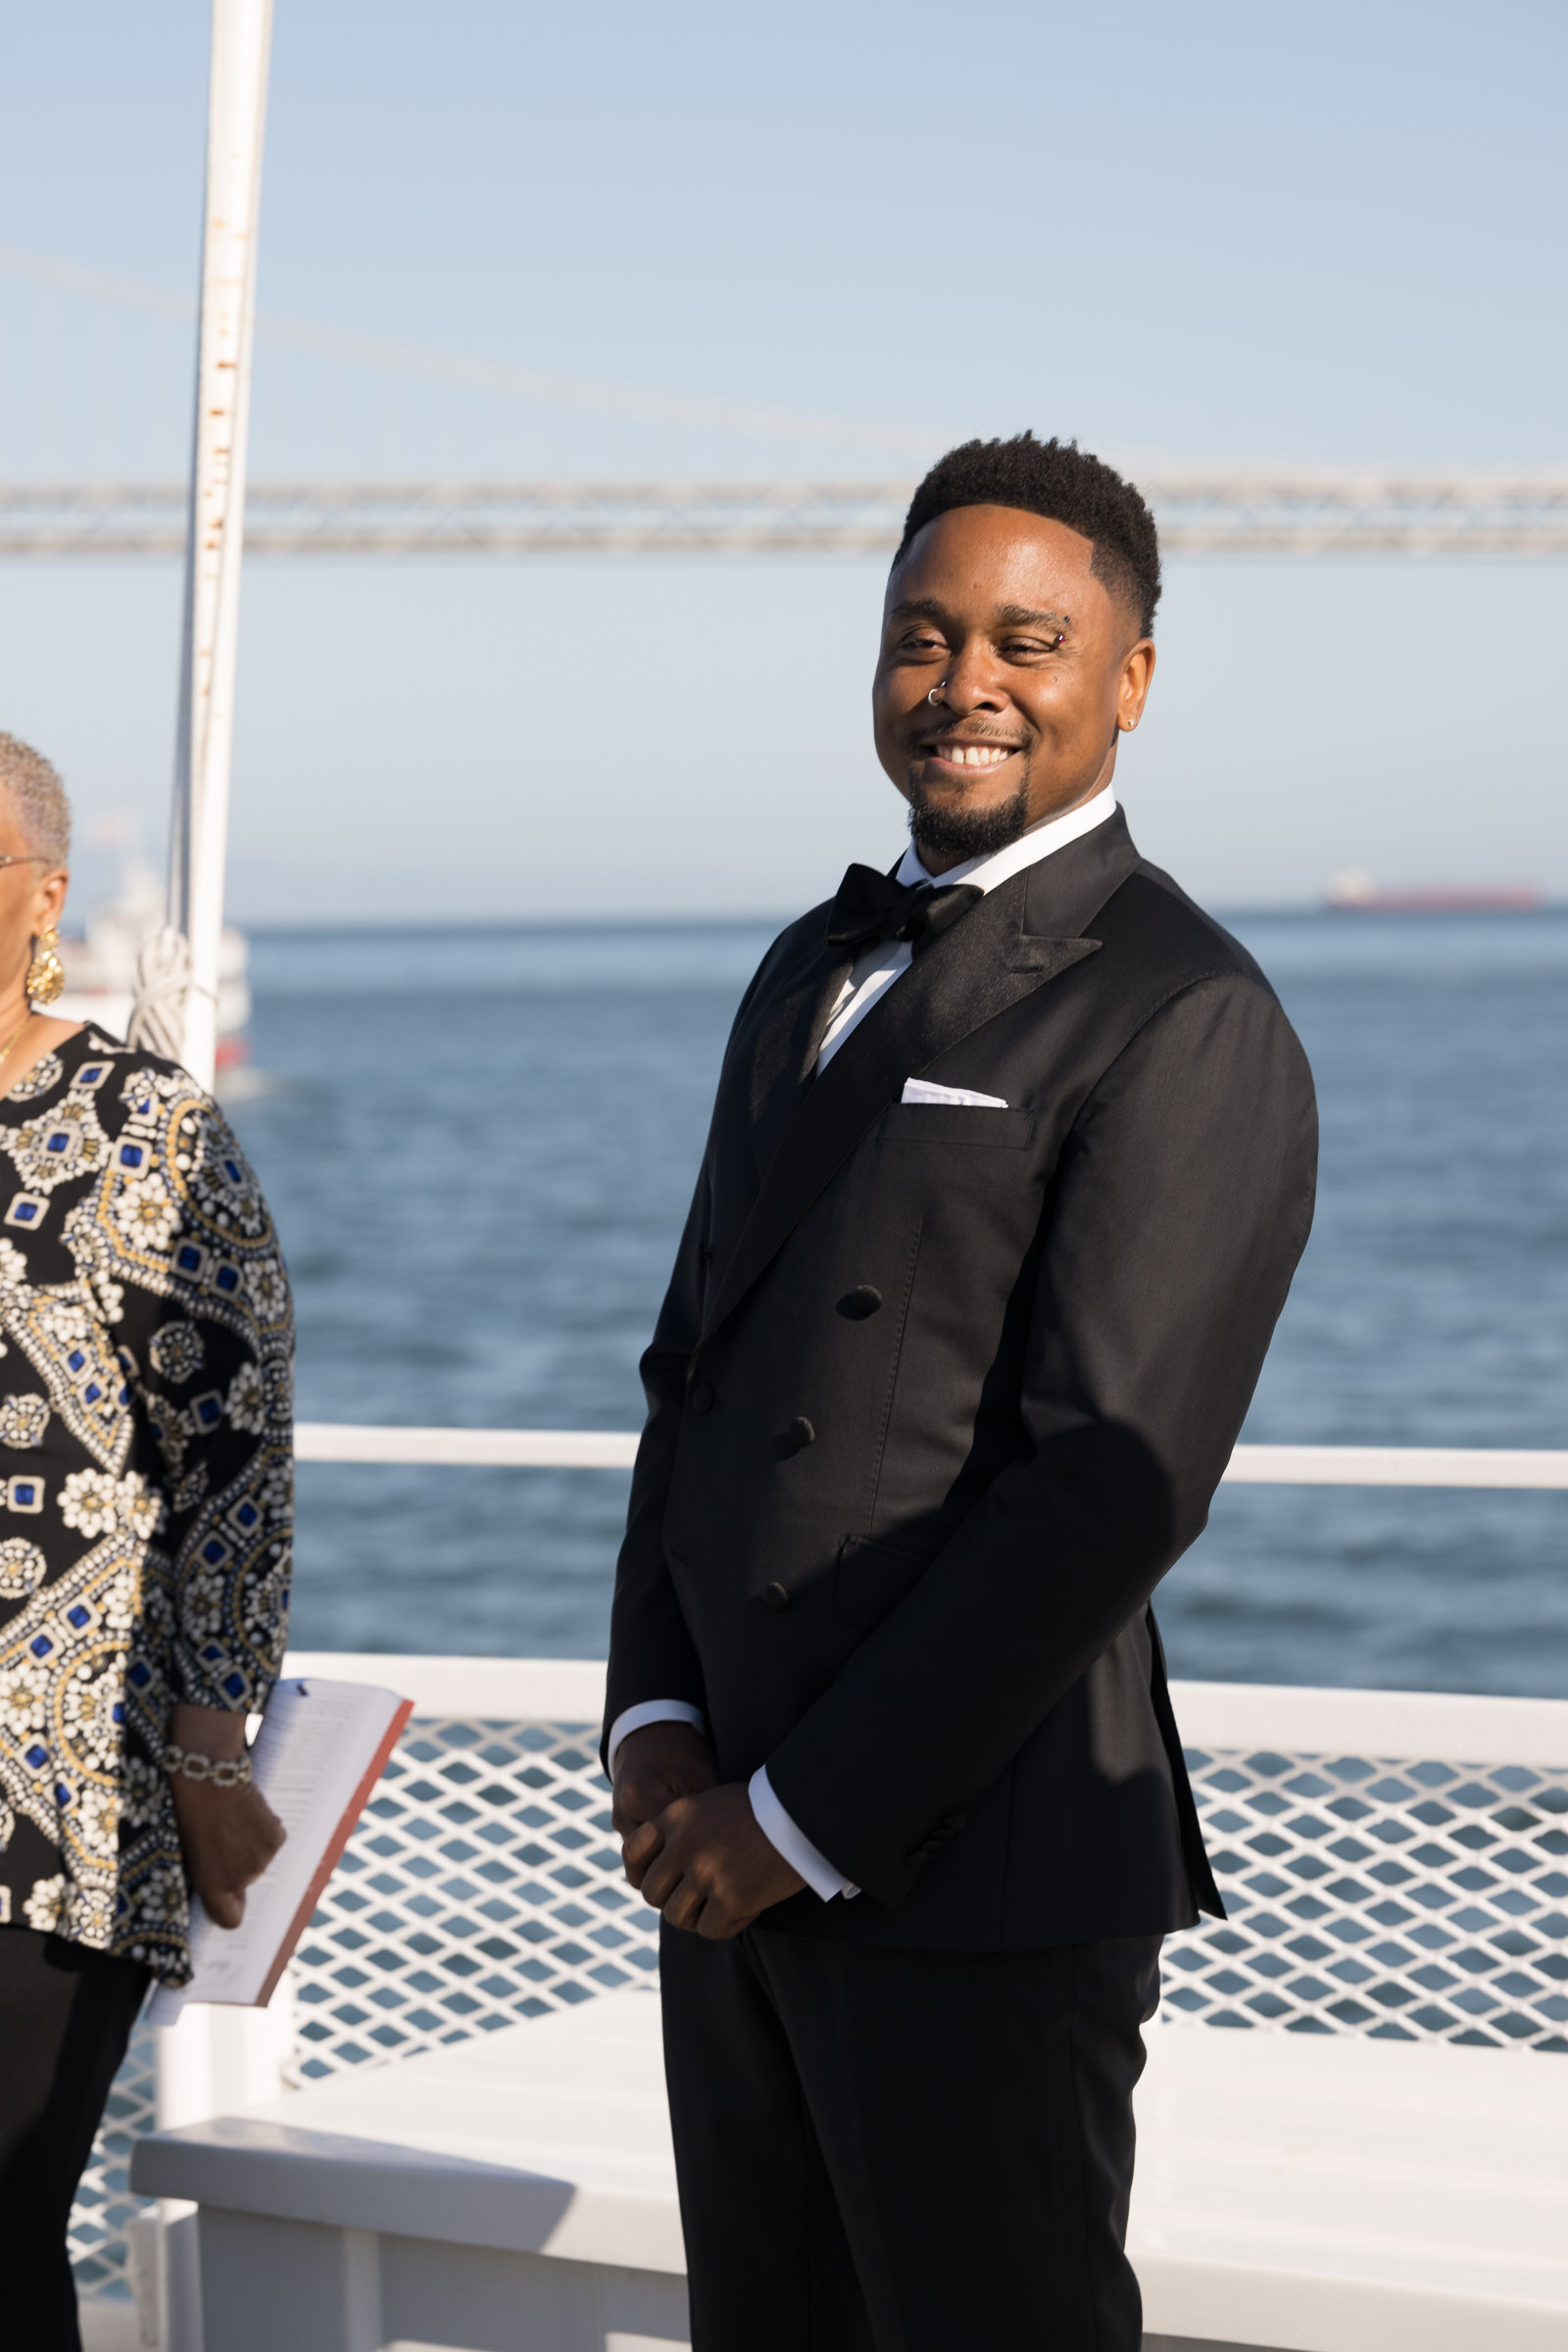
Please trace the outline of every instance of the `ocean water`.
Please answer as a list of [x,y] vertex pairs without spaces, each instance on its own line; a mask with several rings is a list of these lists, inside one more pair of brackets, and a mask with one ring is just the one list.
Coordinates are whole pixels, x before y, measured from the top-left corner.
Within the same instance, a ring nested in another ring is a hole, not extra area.
[[[642,1417],[636,1373],[683,1220],[732,1007],[771,934],[739,925],[263,935],[253,940],[254,1063],[264,1082],[232,1114],[273,1204],[298,1292],[300,1415],[318,1420],[633,1429]],[[1324,1128],[1318,1219],[1245,1435],[1281,1442],[1568,1446],[1568,913],[1509,917],[1243,916],[1231,920],[1279,988],[1316,1071]],[[1197,1677],[1560,1695],[1568,1686],[1568,1494],[1229,1488],[1157,1601],[1175,1672]],[[295,1638],[300,1646],[507,1654],[601,1655],[627,1478],[606,1471],[415,1470],[302,1466]]]

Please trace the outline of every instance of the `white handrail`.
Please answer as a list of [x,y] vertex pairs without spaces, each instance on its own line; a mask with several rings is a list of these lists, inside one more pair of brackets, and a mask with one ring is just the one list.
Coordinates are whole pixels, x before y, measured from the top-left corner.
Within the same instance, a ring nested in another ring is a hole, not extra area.
[[[1228,1483],[1568,1491],[1568,1450],[1325,1446],[1239,1445],[1224,1475]],[[501,1430],[302,1422],[295,1427],[295,1457],[303,1462],[374,1464],[629,1469],[639,1442],[636,1433],[546,1430]]]
[[549,1430],[494,1430],[443,1427],[346,1425],[304,1422],[295,1426],[295,1456],[299,1461],[417,1465],[588,1468],[631,1468],[639,1442],[636,1434]]
[[1568,1450],[1327,1446],[1249,1445],[1237,1446],[1223,1477],[1231,1483],[1496,1489],[1568,1489]]
[[[1482,1694],[1174,1681],[1170,1689],[1185,1740],[1197,1746],[1446,1759],[1470,1765],[1506,1763],[1561,1769],[1568,1765],[1568,1701]],[[397,1690],[422,1715],[599,1723],[604,1711],[606,1667],[603,1660],[290,1651],[285,1675],[372,1682]]]

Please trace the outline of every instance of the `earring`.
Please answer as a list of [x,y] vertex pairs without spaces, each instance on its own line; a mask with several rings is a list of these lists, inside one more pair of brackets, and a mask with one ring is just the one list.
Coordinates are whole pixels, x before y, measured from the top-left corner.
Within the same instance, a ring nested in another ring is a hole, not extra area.
[[24,978],[24,992],[31,1006],[47,1005],[58,1000],[65,986],[65,968],[57,953],[58,931],[52,927],[32,940],[34,954]]

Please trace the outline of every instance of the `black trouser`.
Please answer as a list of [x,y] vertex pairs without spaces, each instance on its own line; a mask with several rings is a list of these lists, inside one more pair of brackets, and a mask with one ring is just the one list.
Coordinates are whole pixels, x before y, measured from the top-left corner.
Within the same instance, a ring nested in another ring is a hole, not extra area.
[[1157,2001],[1159,1937],[1127,1938],[1013,1954],[886,1950],[755,1929],[727,1943],[665,1930],[661,1942],[665,2057],[691,2291],[693,2352],[1140,2352],[1141,2295],[1123,2249],[1135,2151],[1131,2095],[1145,2060],[1140,2030]]
[[27,2352],[79,2352],[74,2284],[66,2247],[72,2203],[148,1984],[148,1971],[141,1964],[93,1952],[50,1935],[9,1926],[0,1929],[0,2316],[6,2342]]

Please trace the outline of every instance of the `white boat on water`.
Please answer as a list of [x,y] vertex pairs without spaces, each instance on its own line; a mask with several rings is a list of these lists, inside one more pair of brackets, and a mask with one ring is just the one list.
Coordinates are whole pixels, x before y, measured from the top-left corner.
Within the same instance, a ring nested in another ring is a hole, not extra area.
[[[164,881],[140,854],[122,855],[115,894],[92,907],[82,933],[62,933],[59,950],[66,973],[64,994],[53,1009],[63,1019],[92,1022],[118,1039],[126,1035],[135,991],[137,958],[142,945],[165,922],[166,895]],[[252,1000],[248,977],[248,942],[243,932],[227,924],[221,930],[219,958],[217,1075],[220,1082],[247,1061]]]

